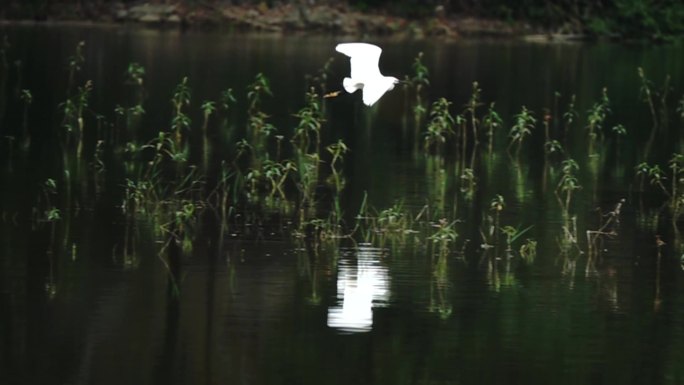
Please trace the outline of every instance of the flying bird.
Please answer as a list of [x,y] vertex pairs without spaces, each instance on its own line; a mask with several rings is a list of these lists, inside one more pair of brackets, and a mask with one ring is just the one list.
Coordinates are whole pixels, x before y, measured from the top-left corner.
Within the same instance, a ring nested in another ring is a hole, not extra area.
[[343,87],[348,93],[352,93],[359,89],[363,92],[363,101],[367,106],[371,106],[375,103],[387,92],[393,89],[395,85],[400,82],[397,78],[389,76],[384,76],[380,73],[379,66],[379,59],[382,51],[380,47],[366,43],[343,43],[336,46],[336,51],[350,57],[351,67],[351,77],[345,77],[343,80]]

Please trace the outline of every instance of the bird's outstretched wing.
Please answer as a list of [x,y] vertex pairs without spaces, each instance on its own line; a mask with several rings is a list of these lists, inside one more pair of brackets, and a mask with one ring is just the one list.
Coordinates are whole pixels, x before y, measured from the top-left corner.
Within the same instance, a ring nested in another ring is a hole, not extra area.
[[363,89],[363,95],[362,99],[364,104],[370,107],[376,102],[387,92],[388,88],[381,82],[366,84]]
[[336,46],[336,51],[345,54],[351,58],[351,78],[357,81],[362,81],[366,79],[372,79],[381,75],[379,69],[379,59],[382,51],[380,47],[366,43],[343,43]]

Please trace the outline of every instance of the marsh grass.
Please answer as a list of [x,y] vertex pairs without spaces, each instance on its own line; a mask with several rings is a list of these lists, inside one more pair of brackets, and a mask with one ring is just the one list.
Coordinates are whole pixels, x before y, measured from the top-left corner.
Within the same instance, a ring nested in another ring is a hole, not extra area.
[[604,87],[602,91],[602,95],[599,101],[594,103],[592,107],[587,112],[587,124],[586,129],[588,133],[588,156],[593,157],[598,156],[596,147],[598,146],[602,147],[605,136],[604,132],[606,123],[607,116],[611,113],[610,102],[607,92],[607,88]]
[[[513,157],[516,162],[518,162],[524,139],[531,135],[537,121],[532,112],[528,110],[524,105],[521,110],[514,118],[515,122],[509,132],[509,144],[506,151]],[[515,152],[513,156],[510,151],[512,147],[515,147]]]
[[22,134],[24,139],[24,143],[23,147],[25,148],[30,145],[30,134],[28,124],[28,115],[29,109],[33,101],[33,97],[31,91],[27,89],[22,89],[20,93],[20,99],[23,105],[22,108]]
[[599,227],[595,230],[586,230],[587,244],[587,252],[589,259],[587,266],[588,268],[593,265],[602,247],[603,238],[613,238],[619,235],[618,233],[620,222],[620,216],[622,208],[625,202],[625,199],[621,199],[614,207],[612,210],[604,214],[599,210],[597,210],[599,215]]
[[659,311],[662,303],[661,290],[662,250],[666,244],[661,238],[661,236],[656,234],[655,239],[655,244],[657,252],[656,259],[656,266],[655,289],[653,305],[654,311]]
[[[58,208],[55,202],[58,196],[58,186],[56,181],[52,178],[48,178],[41,184],[41,193],[39,200],[38,207],[34,207],[34,216],[39,215],[35,219],[37,225],[45,225],[49,226],[49,236],[48,245],[46,251],[46,258],[48,266],[48,272],[45,281],[44,289],[46,294],[49,299],[54,299],[58,292],[58,286],[55,273],[55,266],[60,255],[60,242],[58,230],[58,223],[63,222],[64,216],[63,211]],[[43,211],[38,215],[37,211]],[[66,243],[66,236],[64,240]]]
[[482,236],[483,244],[482,248],[486,249],[499,246],[498,237],[501,229],[500,220],[501,213],[505,207],[505,201],[503,195],[497,194],[490,202],[489,209],[492,215],[488,216],[489,222],[488,230],[479,230]]
[[[227,236],[264,238],[264,223],[277,223],[281,233],[306,244],[314,256],[325,248],[338,249],[341,241],[363,241],[391,248],[413,244],[431,256],[435,289],[430,308],[446,317],[452,312],[443,289],[448,286],[449,263],[457,256],[479,255],[493,290],[515,284],[516,260],[527,266],[542,258],[534,227],[522,225],[520,206],[529,208],[534,181],[528,177],[533,152],[543,150],[542,186],[550,185],[548,196],[559,203],[551,209],[559,224],[555,230],[563,274],[573,275],[585,241],[589,260],[594,263],[603,238],[621,236],[616,230],[621,209],[631,202],[621,200],[608,214],[600,213],[597,227],[584,226],[586,213],[577,202],[583,186],[596,188],[601,162],[611,150],[606,137],[610,126],[619,155],[621,137],[632,135],[622,124],[613,124],[607,90],[603,87],[600,99],[581,115],[575,95],[564,101],[557,92],[552,99],[553,106],[535,112],[524,106],[508,120],[495,109],[495,102],[485,100],[479,82],[473,82],[468,100],[457,102],[438,97],[430,104],[426,97],[429,73],[420,53],[413,63],[414,74],[405,82],[405,127],[414,126],[415,160],[424,164],[425,204],[411,206],[399,195],[392,206],[372,207],[366,194],[358,207],[351,207],[344,192],[352,182],[346,174],[346,159],[355,152],[345,141],[327,133],[326,95],[330,61],[309,82],[302,107],[293,116],[293,125],[276,129],[263,105],[265,98],[275,97],[266,74],[258,73],[241,96],[228,87],[217,100],[204,99],[201,104],[192,102],[191,79],[183,77],[175,87],[170,98],[171,122],[152,137],[142,137],[146,97],[145,68],[132,62],[124,75],[128,97],[114,109],[112,124],[105,115],[89,110],[95,84],[78,79],[85,62],[84,45],[80,43],[68,61],[66,99],[60,105],[59,148],[63,161],[61,178],[49,179],[40,188],[33,215],[34,223],[50,223],[52,238],[58,237],[54,226],[74,208],[86,205],[83,184],[93,183],[96,198],[114,185],[123,225],[121,264],[134,269],[139,264],[142,226],[150,227],[159,245],[159,259],[168,272],[171,285],[177,293],[182,282],[178,258],[193,253],[207,215],[220,227],[218,243],[222,245]],[[666,167],[654,163],[647,150],[642,163],[632,169],[641,194],[650,186],[663,198],[674,229],[684,212],[683,155],[673,154]],[[669,100],[669,77],[659,93],[640,69],[641,97],[652,117],[654,129],[667,121]],[[496,154],[505,150],[513,162],[505,183],[507,199],[492,190],[495,169],[502,167]],[[28,89],[20,93],[23,136],[28,139],[33,96]],[[237,130],[234,113],[240,97],[246,101],[246,117]],[[218,132],[228,146],[226,154],[215,150],[209,137]],[[588,145],[589,160],[568,138],[578,136]],[[321,300],[316,278],[309,272],[312,282],[310,302],[317,303]],[[660,210],[644,219],[645,227],[658,229]],[[7,52],[0,48],[1,81],[7,77]],[[198,157],[189,140],[196,135],[202,139]],[[673,110],[684,116],[684,97]],[[63,197],[64,205],[56,205],[57,184]],[[82,164],[89,164],[89,173],[78,172]],[[558,106],[567,102],[566,111],[561,114]],[[469,251],[469,240],[480,246]],[[452,110],[454,105],[462,106],[460,114]],[[72,196],[74,185],[81,192]]]
[[512,225],[508,225],[501,228],[501,232],[505,235],[506,239],[506,251],[510,254],[513,250],[513,243],[530,230],[534,226],[529,226],[523,229],[518,229],[518,227],[510,226]]
[[476,189],[477,183],[477,178],[475,172],[472,168],[465,168],[462,173],[460,177],[461,181],[461,187],[460,189],[464,196],[466,200],[471,201],[474,197]]
[[406,107],[408,107],[412,104],[413,108],[412,109],[408,108],[404,111],[412,111],[416,130],[420,127],[426,109],[423,101],[425,88],[429,86],[429,71],[422,61],[424,55],[421,51],[414,60],[412,66],[414,73],[412,77],[406,76],[405,78],[404,87],[405,91],[413,93],[414,99],[412,103],[408,102]]
[[430,241],[434,248],[434,253],[441,257],[448,255],[451,251],[451,245],[456,241],[458,234],[455,229],[456,221],[448,222],[447,218],[443,218],[431,225],[436,229],[427,239]]
[[527,238],[525,241],[525,243],[520,246],[519,253],[523,260],[528,264],[532,264],[536,258],[537,254],[537,247],[538,243],[536,240]]
[[555,189],[555,193],[562,210],[564,220],[567,221],[570,217],[572,198],[574,193],[582,188],[576,175],[579,170],[579,166],[575,160],[571,159],[566,159],[561,164],[562,175]]
[[410,234],[414,233],[411,213],[404,206],[402,202],[397,202],[392,206],[385,209],[377,209],[368,206],[366,193],[358,213],[355,218],[356,222],[353,231],[350,233],[359,238],[364,242],[374,244],[380,247],[385,247],[389,244],[395,245],[407,242]]
[[493,154],[495,135],[496,130],[502,127],[503,121],[499,114],[495,110],[495,102],[490,103],[486,114],[483,118],[483,125],[486,129],[487,136],[488,140],[488,156],[491,160]]
[[424,148],[426,153],[441,156],[445,153],[445,144],[449,136],[454,135],[454,126],[456,122],[449,110],[451,103],[444,98],[440,98],[432,104],[429,116],[430,120],[426,127],[426,131],[424,135]]

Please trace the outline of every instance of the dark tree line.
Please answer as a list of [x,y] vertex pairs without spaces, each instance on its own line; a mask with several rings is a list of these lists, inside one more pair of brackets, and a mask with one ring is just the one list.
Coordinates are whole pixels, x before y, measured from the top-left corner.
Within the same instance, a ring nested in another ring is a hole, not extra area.
[[385,9],[409,16],[423,16],[435,11],[436,7],[441,6],[446,14],[457,14],[481,17],[488,17],[507,20],[528,21],[551,28],[558,28],[564,25],[575,30],[581,29],[587,32],[603,35],[615,34],[625,36],[649,36],[653,37],[684,34],[684,1],[679,0],[501,0],[350,0],[348,2],[352,7]]
[[[301,7],[322,4],[364,11],[383,12],[405,17],[430,17],[436,15],[458,15],[528,22],[545,27],[551,30],[580,31],[603,35],[659,37],[671,36],[684,34],[684,1],[679,0],[424,0],[230,0],[148,0],[149,3],[164,4],[182,4],[192,6],[231,4],[236,5],[260,5],[275,6],[281,4],[296,4]],[[142,0],[2,0],[0,4],[0,11],[7,11],[10,7],[20,8],[26,13],[44,13],[61,5],[72,6],[76,5],[84,8],[103,7],[117,3],[126,5],[139,4]]]

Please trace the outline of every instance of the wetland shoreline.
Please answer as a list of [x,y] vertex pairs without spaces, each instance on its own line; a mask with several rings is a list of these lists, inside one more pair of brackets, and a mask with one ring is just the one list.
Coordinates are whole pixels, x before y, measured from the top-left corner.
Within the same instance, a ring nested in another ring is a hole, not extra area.
[[193,4],[157,4],[145,2],[132,4],[117,3],[111,4],[61,4],[39,10],[34,10],[20,4],[11,4],[0,8],[0,25],[15,24],[74,24],[124,26],[135,26],[160,29],[177,29],[244,31],[257,31],[286,34],[307,33],[311,32],[344,36],[357,36],[364,38],[379,36],[411,39],[430,38],[452,39],[489,37],[498,38],[510,38],[531,37],[535,39],[562,40],[588,39],[576,27],[565,25],[546,28],[518,20],[502,20],[458,14],[448,14],[438,5],[430,15],[415,17],[403,17],[379,10],[361,11],[345,5],[336,6],[326,5],[301,6],[290,4],[267,6],[263,3],[259,5],[241,5],[201,3]]

